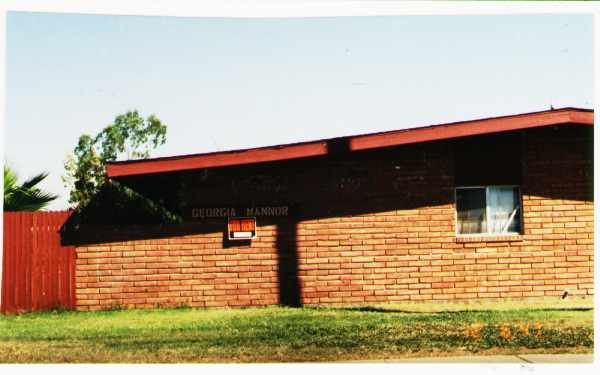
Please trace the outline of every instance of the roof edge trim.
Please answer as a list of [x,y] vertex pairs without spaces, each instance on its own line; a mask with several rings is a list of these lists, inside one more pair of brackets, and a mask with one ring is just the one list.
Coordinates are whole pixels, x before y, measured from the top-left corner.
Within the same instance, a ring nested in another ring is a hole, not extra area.
[[357,151],[401,145],[487,134],[553,125],[594,125],[594,112],[590,110],[571,108],[562,109],[458,122],[368,134],[289,144],[239,150],[130,161],[112,162],[107,164],[107,176],[112,178],[135,175],[160,173],[258,163],[327,155],[332,142],[347,142],[347,151]]

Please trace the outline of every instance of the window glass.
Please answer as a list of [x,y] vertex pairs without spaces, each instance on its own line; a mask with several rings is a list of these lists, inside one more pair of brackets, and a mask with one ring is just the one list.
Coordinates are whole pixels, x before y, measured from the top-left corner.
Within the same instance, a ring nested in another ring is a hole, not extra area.
[[489,186],[473,188],[456,188],[456,195],[457,223],[457,234],[487,234],[520,233],[521,228],[520,196],[518,187],[506,186]]
[[487,232],[486,203],[486,188],[462,188],[456,190],[456,198],[458,225],[458,234],[466,234],[483,233]]
[[520,221],[519,204],[518,189],[513,187],[496,187],[492,186],[488,187],[487,200],[489,208],[489,213],[488,221],[489,231],[493,233],[520,232]]

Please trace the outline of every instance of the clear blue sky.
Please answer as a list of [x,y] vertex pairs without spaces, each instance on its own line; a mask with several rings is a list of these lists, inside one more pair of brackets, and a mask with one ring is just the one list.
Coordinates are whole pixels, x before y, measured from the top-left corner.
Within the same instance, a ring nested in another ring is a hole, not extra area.
[[168,125],[167,144],[153,153],[153,157],[259,146],[387,130],[546,109],[565,106],[593,107],[592,15],[417,16],[393,16],[291,19],[238,19],[71,15],[11,12],[7,17],[7,119],[5,131],[5,159],[23,178],[44,170],[51,173],[42,187],[61,196],[50,208],[59,210],[67,206],[68,193],[61,183],[64,161],[82,133],[96,134],[118,114],[137,107],[143,115],[154,113]]

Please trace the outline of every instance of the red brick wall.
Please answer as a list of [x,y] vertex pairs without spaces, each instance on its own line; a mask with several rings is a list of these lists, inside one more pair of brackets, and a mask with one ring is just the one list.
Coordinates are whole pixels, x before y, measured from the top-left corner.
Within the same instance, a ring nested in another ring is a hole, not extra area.
[[[456,239],[455,224],[452,142],[424,143],[398,159],[398,167],[380,175],[380,180],[401,190],[408,203],[389,208],[331,217],[303,219],[295,223],[292,218],[262,226],[259,218],[258,238],[248,245],[232,246],[223,242],[223,231],[218,231],[158,239],[148,239],[81,246],[77,247],[77,306],[83,310],[109,308],[113,306],[144,307],[183,305],[196,306],[244,306],[277,304],[296,291],[301,304],[349,304],[433,300],[461,300],[561,296],[566,290],[571,295],[584,296],[593,294],[593,225],[591,133],[580,129],[546,128],[523,133],[523,178],[521,186],[523,204],[524,234],[518,237],[490,238],[485,241]],[[429,196],[434,204],[426,205]]]

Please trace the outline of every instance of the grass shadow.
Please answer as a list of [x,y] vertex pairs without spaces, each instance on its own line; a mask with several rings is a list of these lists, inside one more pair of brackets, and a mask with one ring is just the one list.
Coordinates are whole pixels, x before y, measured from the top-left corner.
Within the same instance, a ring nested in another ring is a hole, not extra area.
[[502,310],[500,309],[479,308],[441,311],[419,311],[404,309],[389,308],[370,306],[359,306],[355,307],[329,307],[325,308],[319,307],[306,307],[304,308],[335,310],[341,311],[360,312],[396,313],[413,314],[459,314],[479,312],[480,313],[495,313],[516,310],[526,310],[534,312],[553,311],[592,311],[594,307],[558,307],[554,308],[550,307],[542,308],[522,308]]

